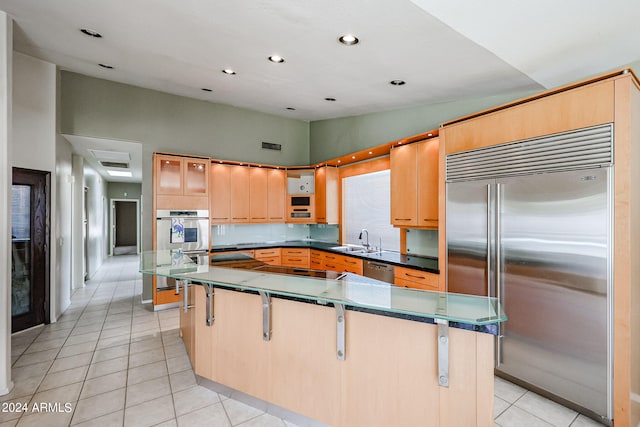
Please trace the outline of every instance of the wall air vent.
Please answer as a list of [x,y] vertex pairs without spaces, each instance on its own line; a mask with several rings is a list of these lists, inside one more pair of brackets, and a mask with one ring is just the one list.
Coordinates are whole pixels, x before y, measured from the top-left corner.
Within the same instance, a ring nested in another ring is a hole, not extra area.
[[100,164],[105,167],[110,168],[129,168],[129,163],[120,162],[108,161],[99,161]]
[[278,144],[266,142],[262,142],[262,148],[265,149],[280,151],[281,151],[281,144]]

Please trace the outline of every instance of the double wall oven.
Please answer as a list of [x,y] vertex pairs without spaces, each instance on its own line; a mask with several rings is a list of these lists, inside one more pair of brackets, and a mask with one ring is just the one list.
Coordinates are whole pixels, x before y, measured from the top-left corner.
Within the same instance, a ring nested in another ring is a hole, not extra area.
[[[197,264],[207,264],[209,248],[209,212],[205,210],[156,210],[156,251],[166,253],[167,259],[161,261],[171,265],[172,259],[181,258],[186,255]],[[175,280],[170,278],[156,277],[156,289],[161,290],[175,288]]]

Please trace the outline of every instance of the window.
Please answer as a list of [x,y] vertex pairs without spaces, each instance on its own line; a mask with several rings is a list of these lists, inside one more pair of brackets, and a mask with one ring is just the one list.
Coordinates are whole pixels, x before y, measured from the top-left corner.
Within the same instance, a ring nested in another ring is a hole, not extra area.
[[347,244],[361,245],[366,242],[366,236],[362,240],[358,239],[362,229],[367,229],[369,236],[369,245],[377,247],[382,240],[382,246],[385,250],[400,251],[400,236],[399,229],[394,228],[390,223],[390,170],[377,172],[354,176],[343,179],[343,206],[344,224]]

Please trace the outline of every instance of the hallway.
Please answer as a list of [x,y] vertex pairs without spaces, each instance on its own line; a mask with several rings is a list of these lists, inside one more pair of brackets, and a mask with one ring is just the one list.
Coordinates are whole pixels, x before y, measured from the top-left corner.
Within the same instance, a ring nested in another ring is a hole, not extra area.
[[[293,424],[198,385],[179,333],[179,309],[173,309],[157,312],[150,311],[151,304],[141,305],[142,276],[138,271],[138,255],[128,255],[108,258],[92,280],[73,294],[71,305],[57,323],[38,327],[12,335],[12,376],[15,386],[11,393],[0,397],[4,410],[0,413],[0,426],[44,426],[49,427],[75,425],[84,426],[188,426],[295,427]],[[496,377],[494,407],[495,427],[556,426],[588,427],[601,425],[588,418],[509,382]],[[39,412],[34,409],[34,404],[49,404]]]

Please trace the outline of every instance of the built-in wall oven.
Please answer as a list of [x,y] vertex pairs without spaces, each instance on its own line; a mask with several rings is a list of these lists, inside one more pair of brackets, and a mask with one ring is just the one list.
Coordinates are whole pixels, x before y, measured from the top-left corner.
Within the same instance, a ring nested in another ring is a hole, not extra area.
[[[209,242],[209,212],[205,210],[156,210],[156,250],[160,253],[164,252],[166,256],[166,262],[171,263],[173,259],[188,256],[196,264],[208,264]],[[160,290],[164,289],[175,288],[175,280],[157,276],[156,281],[156,288]]]

